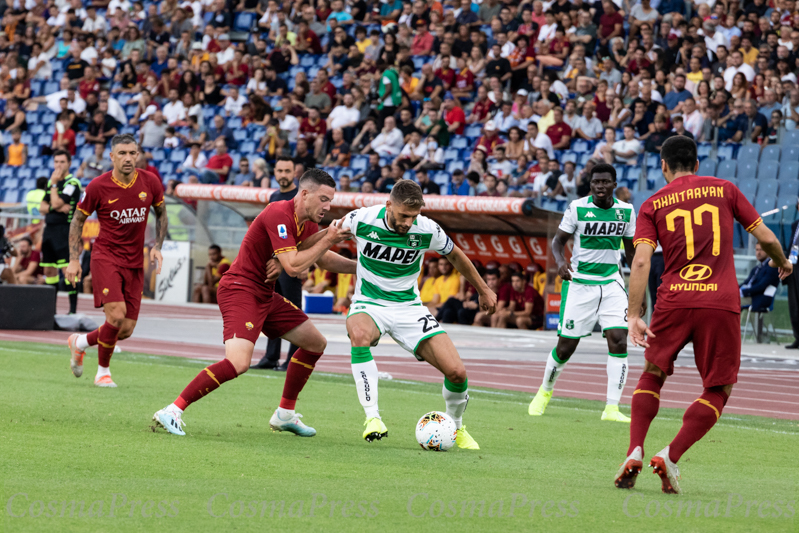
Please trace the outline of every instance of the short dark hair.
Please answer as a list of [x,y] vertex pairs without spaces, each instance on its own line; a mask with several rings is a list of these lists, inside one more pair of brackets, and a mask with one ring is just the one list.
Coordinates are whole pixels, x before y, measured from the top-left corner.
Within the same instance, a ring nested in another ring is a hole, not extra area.
[[275,165],[280,162],[290,162],[293,164],[295,163],[293,159],[289,156],[281,155],[276,160]]
[[64,156],[67,158],[68,162],[71,162],[72,158],[71,154],[67,151],[62,149],[59,149],[53,152],[53,159],[54,159],[58,156]]
[[48,177],[38,177],[36,181],[36,189],[46,190],[48,181]]
[[117,145],[122,144],[137,144],[135,137],[131,134],[118,134],[113,137],[111,141],[111,149],[113,150]]
[[393,187],[390,194],[390,200],[399,205],[403,205],[410,208],[420,208],[424,206],[424,199],[421,187],[416,183],[410,180],[403,180],[397,182]]
[[604,173],[610,173],[614,182],[617,180],[617,176],[616,169],[612,165],[605,163],[601,163],[596,165],[591,169],[590,174],[591,180],[595,174]]
[[222,250],[220,246],[216,244],[213,244],[208,247],[209,251],[212,250],[216,251],[221,253]]
[[519,271],[514,271],[511,276],[513,279],[513,277],[517,277],[521,279],[525,280],[526,277],[525,277],[524,273],[523,273]]
[[661,158],[665,161],[667,166],[672,173],[679,172],[694,172],[697,161],[697,147],[695,142],[691,139],[685,136],[680,135],[669,138],[663,143],[661,151]]
[[30,237],[26,236],[23,237],[19,240],[22,241],[26,241],[31,247],[33,244],[33,243]]
[[300,188],[303,189],[314,189],[320,186],[328,186],[334,189],[336,188],[336,182],[328,173],[320,169],[314,168],[306,171],[299,180]]
[[488,269],[485,273],[486,276],[493,275],[491,276],[495,276],[498,278],[500,277],[500,273],[498,269],[494,268],[496,269]]

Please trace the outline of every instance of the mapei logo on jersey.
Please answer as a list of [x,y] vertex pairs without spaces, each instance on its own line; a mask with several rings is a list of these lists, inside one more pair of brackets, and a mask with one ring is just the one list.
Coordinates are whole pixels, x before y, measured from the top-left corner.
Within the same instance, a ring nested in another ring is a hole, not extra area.
[[138,196],[141,201],[144,202],[147,198],[147,193],[145,192],[141,192]]
[[[624,235],[627,226],[627,222],[595,222],[593,223],[585,223],[585,227],[582,234],[586,236],[620,236]],[[589,212],[589,213],[584,216],[596,216]]]
[[367,235],[367,239],[368,238],[376,240],[380,240],[378,234],[374,231],[373,231]]
[[412,234],[408,236],[408,245],[413,248],[417,248],[421,246],[422,243],[420,235]]
[[385,246],[367,241],[361,254],[371,259],[375,259],[388,262],[408,265],[414,263],[423,252],[417,249],[408,249]]
[[111,211],[109,216],[120,224],[140,223],[145,221],[148,209],[147,207],[142,207],[140,208],[131,208]]
[[278,236],[282,239],[286,239],[288,238],[288,234],[286,226],[284,224],[280,224],[277,226],[278,232]]

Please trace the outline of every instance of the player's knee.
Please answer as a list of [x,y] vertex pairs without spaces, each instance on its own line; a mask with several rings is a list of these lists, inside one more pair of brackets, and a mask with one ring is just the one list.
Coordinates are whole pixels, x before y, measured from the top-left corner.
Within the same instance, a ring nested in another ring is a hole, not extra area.
[[106,321],[112,326],[116,328],[121,328],[125,318],[125,314],[123,310],[115,310],[106,314]]
[[229,359],[233,366],[237,374],[237,375],[241,375],[245,373],[249,368],[249,364],[246,360],[239,358]]
[[119,340],[124,340],[132,336],[134,328],[132,327],[125,327],[123,326],[119,331],[117,338]]
[[459,366],[446,372],[447,379],[453,383],[463,383],[467,380],[467,375],[464,365]]
[[319,335],[308,340],[306,344],[303,348],[308,351],[314,353],[324,353],[327,345],[326,339],[323,335],[319,334]]

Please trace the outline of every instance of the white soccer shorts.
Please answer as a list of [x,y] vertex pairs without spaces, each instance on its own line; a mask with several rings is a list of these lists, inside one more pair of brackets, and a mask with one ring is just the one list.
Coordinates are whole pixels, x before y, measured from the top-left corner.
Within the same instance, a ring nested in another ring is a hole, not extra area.
[[603,285],[591,285],[574,282],[564,281],[561,292],[562,296],[558,329],[558,335],[567,338],[578,338],[590,336],[598,320],[603,333],[609,329],[628,329],[627,315],[628,301],[628,295],[621,283],[616,281]]
[[[416,352],[422,341],[439,334],[446,333],[442,326],[430,312],[428,308],[422,305],[394,306],[388,307],[357,302],[352,304],[349,310],[348,317],[361,313],[369,315],[377,327],[381,335],[388,334],[401,346],[416,357],[420,361],[424,360]],[[372,345],[377,346],[379,339]]]

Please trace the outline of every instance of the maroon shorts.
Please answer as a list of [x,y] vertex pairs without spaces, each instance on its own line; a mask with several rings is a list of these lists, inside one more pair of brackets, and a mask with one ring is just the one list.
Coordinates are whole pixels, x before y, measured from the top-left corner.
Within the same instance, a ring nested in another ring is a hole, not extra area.
[[124,302],[126,306],[126,318],[134,320],[138,318],[142,297],[144,278],[144,268],[128,268],[115,265],[106,260],[99,261],[91,260],[91,273],[95,308],[102,307],[105,303],[118,302]]
[[309,319],[304,312],[282,296],[274,293],[265,298],[252,289],[243,286],[233,288],[229,285],[220,284],[217,293],[217,301],[223,317],[223,341],[233,338],[243,338],[255,343],[262,331],[268,338],[279,338]]
[[736,383],[741,355],[740,314],[730,311],[714,309],[675,309],[663,311],[655,310],[650,328],[655,337],[648,341],[651,347],[645,350],[645,359],[659,368],[669,376],[673,373],[675,360],[678,354],[688,342],[693,342],[695,363],[706,388]]

